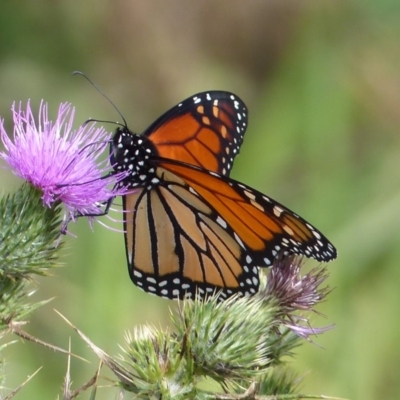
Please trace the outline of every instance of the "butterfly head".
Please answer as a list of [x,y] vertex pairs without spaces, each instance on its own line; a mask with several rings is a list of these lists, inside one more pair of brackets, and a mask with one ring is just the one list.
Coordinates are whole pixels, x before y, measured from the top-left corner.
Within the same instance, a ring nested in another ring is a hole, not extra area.
[[138,186],[138,183],[144,184],[149,179],[152,174],[152,169],[150,163],[152,157],[157,156],[157,152],[153,144],[144,136],[133,133],[126,127],[118,127],[111,143],[110,150],[111,162],[116,172],[128,172],[128,175],[125,181],[129,181],[130,186]]

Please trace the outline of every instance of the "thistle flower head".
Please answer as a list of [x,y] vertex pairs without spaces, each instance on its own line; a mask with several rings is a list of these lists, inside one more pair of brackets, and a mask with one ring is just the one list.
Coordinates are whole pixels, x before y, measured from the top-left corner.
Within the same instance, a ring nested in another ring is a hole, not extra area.
[[295,255],[275,260],[272,268],[269,273],[266,285],[264,289],[260,291],[261,295],[269,299],[274,299],[280,309],[280,313],[283,324],[299,335],[308,338],[310,335],[323,333],[332,327],[315,328],[311,327],[307,318],[298,314],[298,312],[315,311],[314,307],[325,298],[330,291],[329,287],[319,287],[328,278],[328,273],[325,266],[317,267],[302,275],[301,270],[304,265],[303,259]]
[[37,122],[35,119],[29,102],[24,110],[21,104],[12,106],[14,127],[13,140],[8,137],[3,125],[4,121],[0,119],[0,135],[5,148],[5,152],[0,152],[0,157],[6,161],[16,175],[28,181],[42,192],[42,199],[45,206],[50,207],[56,202],[62,202],[66,209],[64,219],[68,221],[80,215],[96,215],[101,213],[101,204],[124,192],[123,187],[115,190],[109,188],[122,178],[117,175],[102,176],[111,169],[107,159],[98,165],[98,158],[105,149],[110,139],[110,134],[102,127],[97,127],[93,124],[85,125],[73,130],[74,108],[68,103],[62,103],[59,107],[57,115],[54,121],[49,119],[48,112],[48,104],[41,102]]

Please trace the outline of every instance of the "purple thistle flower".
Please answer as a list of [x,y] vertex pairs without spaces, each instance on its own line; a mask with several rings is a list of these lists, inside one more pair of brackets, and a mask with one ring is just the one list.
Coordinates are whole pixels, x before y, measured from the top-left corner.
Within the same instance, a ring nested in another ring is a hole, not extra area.
[[297,312],[311,311],[316,312],[314,306],[323,300],[330,291],[329,287],[320,288],[320,285],[327,279],[328,275],[326,267],[322,266],[311,269],[307,274],[301,275],[301,269],[304,265],[303,258],[296,256],[290,256],[275,260],[272,268],[268,274],[266,286],[260,293],[263,297],[274,300],[277,304],[279,308],[280,319],[284,325],[300,336],[307,338],[311,335],[316,335],[324,332],[332,328],[331,326],[320,328],[314,328],[310,326],[308,318],[298,315]]
[[40,105],[38,121],[35,121],[29,101],[24,111],[20,103],[18,109],[14,103],[12,107],[14,126],[13,141],[8,137],[3,126],[4,121],[0,120],[0,135],[5,148],[5,152],[0,152],[0,156],[9,164],[14,173],[42,191],[42,199],[45,206],[50,207],[56,202],[62,202],[66,208],[64,219],[66,223],[80,215],[89,215],[93,216],[101,213],[101,205],[113,197],[126,193],[122,187],[116,190],[109,189],[124,177],[119,174],[103,177],[110,169],[109,158],[100,163],[100,168],[97,163],[98,157],[106,148],[111,135],[102,127],[96,128],[94,124],[84,125],[73,131],[72,127],[75,111],[70,103],[61,103],[55,121],[50,121],[48,115],[48,105],[42,101]]

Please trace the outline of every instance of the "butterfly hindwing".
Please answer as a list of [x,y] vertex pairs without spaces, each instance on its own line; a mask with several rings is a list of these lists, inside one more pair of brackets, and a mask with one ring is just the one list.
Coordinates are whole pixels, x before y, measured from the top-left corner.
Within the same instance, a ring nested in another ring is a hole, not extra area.
[[159,118],[143,133],[154,145],[160,157],[180,161],[228,176],[232,167],[235,156],[239,153],[240,147],[243,141],[243,136],[247,127],[247,108],[241,99],[231,93],[222,91],[210,91],[197,94],[185,100],[168,111]]
[[221,291],[221,297],[225,298],[235,293],[252,295],[257,291],[259,282],[258,277],[258,268],[246,258],[246,253],[233,236],[233,232],[220,226],[216,221],[217,217],[211,207],[202,201],[196,194],[192,193],[182,180],[165,170],[158,167],[157,172],[163,178],[159,184],[150,189],[144,188],[138,190],[133,194],[125,195],[124,204],[125,210],[133,210],[126,213],[125,236],[129,272],[134,283],[146,291],[166,298],[201,298],[216,291]]

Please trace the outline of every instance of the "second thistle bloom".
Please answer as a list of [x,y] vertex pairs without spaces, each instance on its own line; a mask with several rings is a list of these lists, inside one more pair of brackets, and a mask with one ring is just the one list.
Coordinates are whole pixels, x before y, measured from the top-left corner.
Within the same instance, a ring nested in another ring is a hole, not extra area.
[[314,328],[310,326],[308,318],[302,316],[298,314],[300,312],[315,311],[314,307],[323,300],[330,291],[329,287],[320,287],[328,277],[327,269],[324,266],[312,269],[307,273],[302,275],[301,270],[304,265],[303,258],[295,256],[289,256],[275,261],[268,275],[266,287],[260,291],[261,296],[275,301],[280,309],[280,318],[283,324],[300,336],[307,338],[311,335],[323,333],[332,327]]
[[14,173],[42,191],[43,204],[50,208],[55,202],[62,202],[66,208],[65,221],[72,219],[78,215],[95,215],[100,213],[99,205],[124,192],[123,188],[115,191],[111,188],[121,177],[117,175],[103,176],[110,171],[110,167],[108,158],[99,164],[98,160],[101,153],[106,149],[110,135],[103,127],[97,127],[93,124],[81,126],[77,129],[73,130],[73,123],[75,110],[68,102],[60,105],[55,120],[50,120],[48,113],[48,106],[44,101],[40,104],[37,122],[35,119],[29,101],[26,108],[14,104],[12,108],[14,127],[13,140],[9,138],[4,128],[4,121],[0,121],[0,133],[5,149],[0,155],[10,166]]

